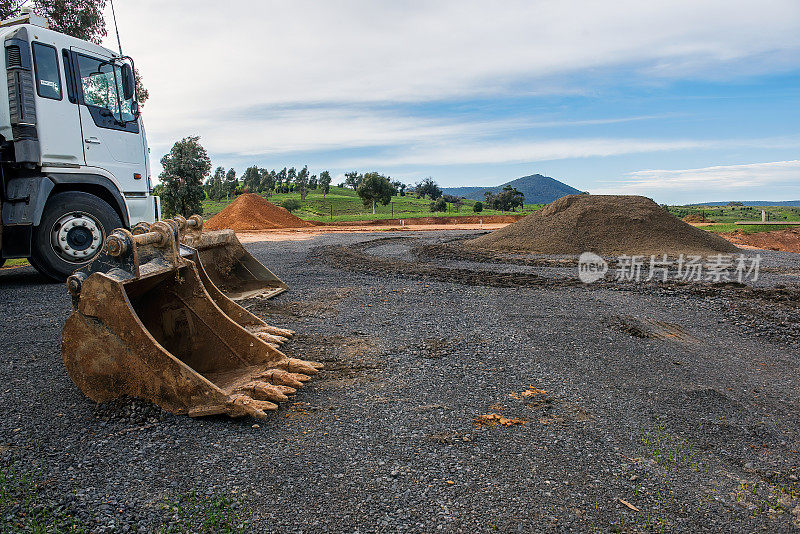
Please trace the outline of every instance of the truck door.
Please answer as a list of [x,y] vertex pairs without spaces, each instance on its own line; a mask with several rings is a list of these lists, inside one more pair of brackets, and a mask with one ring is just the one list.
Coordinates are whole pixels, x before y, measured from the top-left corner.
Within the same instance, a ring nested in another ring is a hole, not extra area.
[[144,142],[136,112],[135,97],[125,99],[121,64],[112,62],[110,57],[105,57],[73,47],[73,59],[77,76],[77,86],[80,102],[80,117],[86,165],[107,170],[114,175],[117,184],[124,193],[137,192],[147,192]]
[[42,164],[75,166],[84,164],[84,154],[78,108],[71,93],[68,97],[65,87],[69,65],[64,62],[64,72],[60,67],[59,54],[55,46],[35,40],[31,45],[34,63],[38,128]]

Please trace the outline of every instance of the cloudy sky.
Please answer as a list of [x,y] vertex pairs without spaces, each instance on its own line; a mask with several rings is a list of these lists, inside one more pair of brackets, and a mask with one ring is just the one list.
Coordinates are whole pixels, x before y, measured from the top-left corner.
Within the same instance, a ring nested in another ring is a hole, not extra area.
[[[377,170],[409,183],[431,175],[443,186],[494,185],[531,173],[545,174],[592,193],[637,193],[668,203],[726,200],[800,200],[800,2],[796,0],[615,0],[481,1],[241,1],[234,3],[200,0],[115,0],[124,52],[133,56],[151,96],[144,110],[155,175],[160,171],[159,159],[178,138],[199,134],[214,164],[240,170],[254,164],[269,168],[309,165],[312,173],[327,169],[338,175],[351,170]],[[117,48],[109,9],[107,47]]]

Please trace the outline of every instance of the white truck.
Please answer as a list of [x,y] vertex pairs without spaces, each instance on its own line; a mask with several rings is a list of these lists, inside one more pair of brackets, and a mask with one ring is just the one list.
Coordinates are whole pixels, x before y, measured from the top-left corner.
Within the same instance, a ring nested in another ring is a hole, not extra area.
[[0,228],[0,266],[7,258],[27,258],[34,267],[48,277],[61,280],[91,260],[102,247],[106,235],[117,227],[130,227],[141,221],[154,222],[160,218],[159,198],[152,194],[148,146],[136,98],[133,61],[101,46],[48,29],[47,21],[30,12],[0,23],[0,39],[4,49],[0,66],[7,74],[7,83],[0,83],[0,194],[2,202],[2,224]]

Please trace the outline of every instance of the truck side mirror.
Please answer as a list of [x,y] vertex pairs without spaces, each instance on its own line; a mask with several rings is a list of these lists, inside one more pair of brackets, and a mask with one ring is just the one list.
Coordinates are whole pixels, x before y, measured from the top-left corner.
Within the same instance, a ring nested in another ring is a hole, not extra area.
[[133,98],[135,94],[135,77],[132,69],[129,64],[126,63],[122,65],[122,77],[123,93],[124,100],[129,100]]

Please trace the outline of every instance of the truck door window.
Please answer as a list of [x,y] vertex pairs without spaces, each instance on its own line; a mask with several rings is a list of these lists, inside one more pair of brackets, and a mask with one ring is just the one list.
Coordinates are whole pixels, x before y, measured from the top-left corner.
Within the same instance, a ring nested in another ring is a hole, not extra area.
[[56,49],[50,46],[39,43],[32,44],[37,86],[37,93],[41,97],[58,100],[61,100],[62,96],[61,84],[57,53]]
[[133,98],[124,99],[122,76],[122,69],[120,65],[78,54],[78,67],[84,102],[87,106],[94,106],[101,109],[106,114],[121,122],[132,122],[136,120],[135,111],[136,104]]

